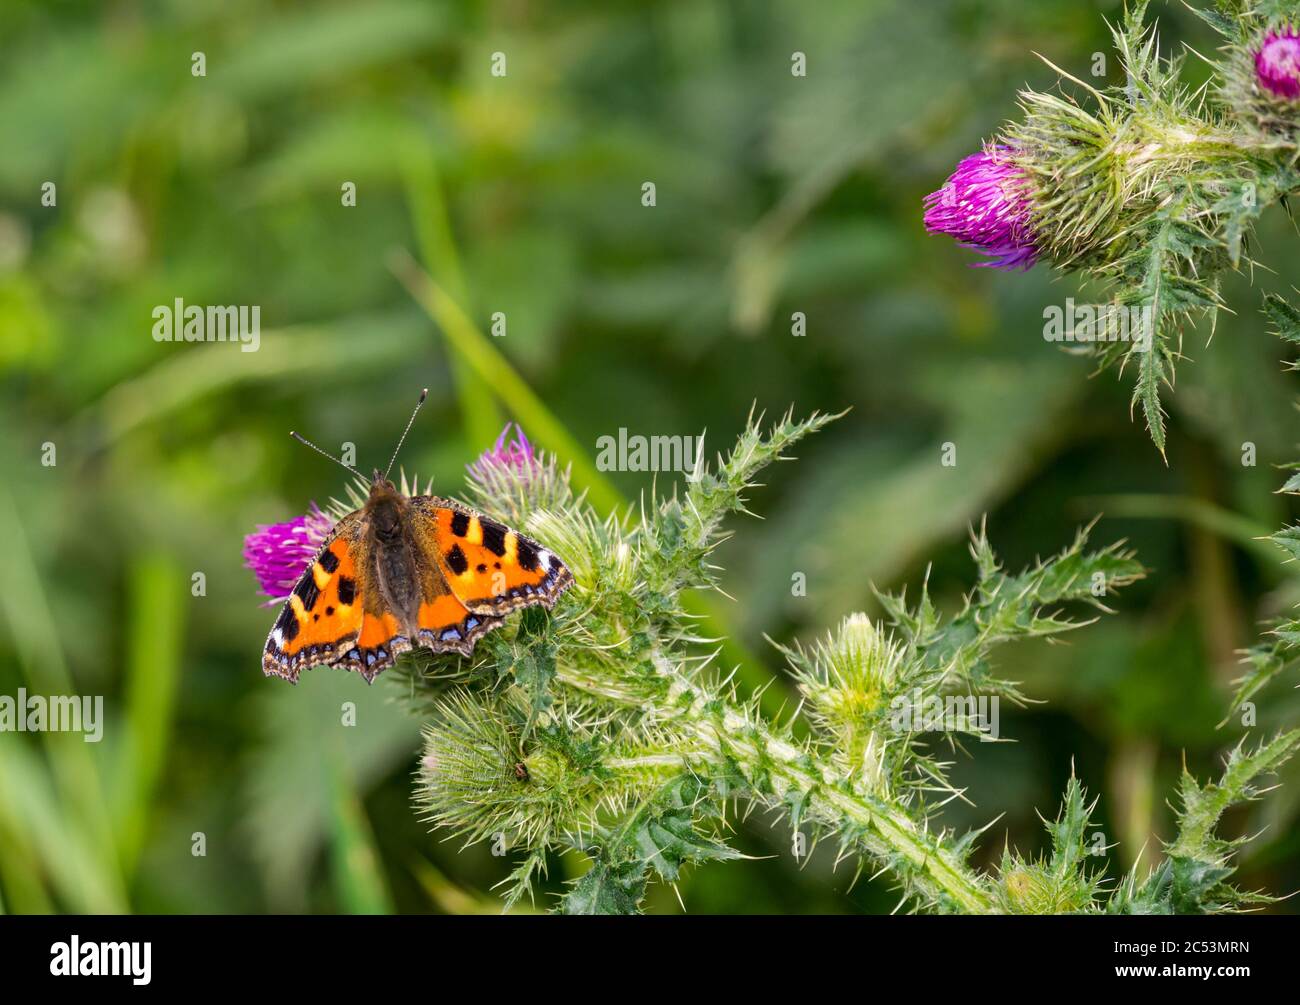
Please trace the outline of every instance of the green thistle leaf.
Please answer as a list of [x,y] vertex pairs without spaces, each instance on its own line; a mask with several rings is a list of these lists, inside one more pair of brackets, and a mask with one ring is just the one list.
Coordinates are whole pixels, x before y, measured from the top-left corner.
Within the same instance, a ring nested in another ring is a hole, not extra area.
[[1264,297],[1263,311],[1271,324],[1275,335],[1294,345],[1300,345],[1300,312],[1282,297],[1268,292]]
[[572,915],[631,915],[640,913],[640,904],[645,895],[647,880],[646,869],[631,863],[619,871],[600,861],[578,879],[563,900],[562,913]]
[[1262,793],[1261,779],[1276,772],[1300,747],[1300,729],[1279,735],[1249,753],[1240,744],[1229,753],[1220,781],[1202,785],[1185,770],[1181,781],[1178,836],[1166,847],[1167,858],[1140,885],[1134,874],[1118,887],[1107,908],[1110,913],[1172,913],[1189,914],[1230,912],[1269,902],[1264,895],[1236,889],[1227,882],[1234,872],[1232,858],[1242,841],[1219,838],[1216,831],[1223,814],[1232,806],[1254,800]]

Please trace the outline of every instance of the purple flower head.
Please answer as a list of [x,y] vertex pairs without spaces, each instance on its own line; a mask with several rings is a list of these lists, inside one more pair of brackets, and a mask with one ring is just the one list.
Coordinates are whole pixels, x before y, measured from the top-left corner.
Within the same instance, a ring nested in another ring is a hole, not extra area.
[[952,235],[961,245],[988,255],[991,260],[974,264],[1005,269],[1029,269],[1039,257],[1031,226],[1032,210],[1028,177],[1012,158],[1012,150],[1004,145],[995,145],[963,159],[941,189],[926,196],[924,221],[927,231]]
[[1275,96],[1291,100],[1300,99],[1300,35],[1293,26],[1285,26],[1277,30],[1267,33],[1255,56],[1256,75],[1260,86]]
[[[533,447],[517,423],[507,423],[493,447],[483,452],[473,464],[467,466],[471,475],[480,481],[490,481],[494,475],[510,474],[527,479],[538,472],[542,466]],[[515,439],[506,442],[513,426]]]
[[266,605],[271,605],[287,596],[318,552],[334,526],[334,520],[313,503],[308,514],[284,523],[260,525],[255,532],[246,536],[243,551],[246,566],[255,573],[262,591],[269,599]]

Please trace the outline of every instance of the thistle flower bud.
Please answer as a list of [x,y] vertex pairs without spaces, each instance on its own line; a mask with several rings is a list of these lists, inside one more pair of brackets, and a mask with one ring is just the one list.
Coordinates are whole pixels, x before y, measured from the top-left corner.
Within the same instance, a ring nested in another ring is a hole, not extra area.
[[301,576],[318,552],[334,526],[335,520],[313,502],[308,514],[286,522],[259,526],[255,532],[246,536],[243,550],[244,564],[254,572],[261,590],[268,598],[266,607],[281,601],[292,591]]
[[1274,96],[1291,101],[1300,100],[1300,36],[1294,27],[1287,25],[1266,34],[1254,57],[1257,82],[1260,87]]
[[513,843],[528,845],[553,838],[559,833],[580,830],[586,823],[585,807],[591,783],[560,754],[542,743],[523,742],[523,712],[506,698],[488,701],[460,690],[439,702],[436,722],[427,729],[416,794],[430,822],[466,836],[474,842],[500,833]]
[[872,789],[884,783],[882,755],[890,701],[901,684],[904,667],[904,651],[887,632],[881,632],[864,613],[856,613],[844,619],[837,631],[808,651],[787,651],[808,715],[820,734],[834,749],[833,757],[840,769]]
[[1037,261],[1039,254],[1031,226],[1032,208],[1029,177],[1015,162],[1012,149],[1005,145],[991,145],[984,150],[963,159],[942,187],[926,197],[924,223],[928,232],[949,234],[962,245],[989,256],[990,260],[974,264],[1005,269],[1028,269]]
[[895,689],[903,662],[902,648],[886,633],[880,632],[865,613],[855,613],[844,619],[839,628],[828,640],[814,646],[799,675],[800,691],[825,715],[852,721],[879,711],[882,701]]
[[519,425],[508,423],[492,447],[486,450],[472,463],[467,465],[468,485],[481,508],[521,527],[530,513],[536,510],[559,510],[571,500],[567,472],[559,472],[553,458],[546,457],[530,442]]
[[1000,908],[1007,913],[1027,915],[1053,915],[1077,913],[1086,913],[1093,909],[1100,886],[1096,877],[1076,869],[1054,869],[1050,863],[1038,861],[1027,861],[1018,855],[1006,853],[999,869],[1001,883],[994,889],[1000,901]]
[[1005,870],[1002,876],[1002,892],[1006,909],[1009,913],[1022,914],[1060,914],[1065,908],[1061,901],[1057,880],[1049,871],[1037,865],[1016,859],[1012,867]]

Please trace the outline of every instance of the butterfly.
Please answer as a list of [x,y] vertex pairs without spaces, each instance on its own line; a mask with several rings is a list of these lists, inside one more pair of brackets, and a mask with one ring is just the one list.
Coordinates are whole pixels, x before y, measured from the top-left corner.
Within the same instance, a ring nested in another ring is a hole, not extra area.
[[[263,652],[263,672],[296,682],[301,671],[317,666],[341,667],[359,672],[369,682],[406,652],[423,647],[435,653],[455,652],[468,657],[481,636],[501,626],[509,613],[537,604],[549,609],[574,580],[568,567],[549,550],[514,530],[455,501],[431,495],[406,496],[375,469],[365,505],[339,520],[297,583],[274,622]],[[424,390],[393,455],[394,461],[428,393]],[[295,439],[329,457],[326,452],[292,432]]]

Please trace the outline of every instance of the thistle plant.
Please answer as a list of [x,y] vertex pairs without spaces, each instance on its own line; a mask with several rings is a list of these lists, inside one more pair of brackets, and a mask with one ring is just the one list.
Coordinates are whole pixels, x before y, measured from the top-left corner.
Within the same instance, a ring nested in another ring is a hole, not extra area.
[[1132,404],[1141,407],[1153,443],[1164,454],[1166,434],[1161,392],[1172,384],[1186,326],[1225,307],[1219,290],[1224,273],[1253,264],[1249,233],[1262,211],[1300,189],[1300,4],[1293,0],[1220,0],[1211,8],[1194,9],[1224,39],[1220,51],[1207,59],[1214,82],[1196,90],[1181,82],[1183,57],[1162,56],[1156,27],[1145,24],[1148,0],[1132,0],[1112,36],[1123,68],[1123,83],[1100,89],[1052,65],[1061,78],[1054,92],[1022,91],[1020,119],[1006,124],[984,151],[964,160],[946,184],[926,199],[925,225],[987,254],[996,268],[1025,268],[1037,261],[1104,283],[1115,306],[1139,311],[1148,329],[1137,341],[1089,343],[1100,367],[1131,367],[1136,377]]
[[[1300,666],[1300,617],[1292,616],[1274,620],[1266,626],[1268,638],[1246,650],[1243,660],[1248,670],[1238,681],[1231,708],[1234,712],[1251,699],[1277,677]],[[1281,297],[1269,295],[1265,297],[1264,311],[1273,333],[1293,348],[1300,345],[1300,312]],[[1268,537],[1292,562],[1300,558],[1300,524],[1293,524]],[[1300,496],[1300,463],[1292,463],[1289,468],[1292,472],[1278,491],[1286,495]],[[1300,369],[1300,362],[1287,364],[1290,370]]]
[[[972,535],[975,583],[958,610],[943,614],[923,583],[918,595],[878,593],[882,616],[851,615],[819,642],[778,647],[802,700],[795,713],[771,719],[716,661],[719,649],[687,602],[687,591],[718,589],[714,550],[728,535],[725,518],[743,512],[758,473],[832,418],[785,416],[768,430],[751,420],[732,451],[709,468],[701,457],[684,485],[629,512],[601,518],[570,486],[569,473],[522,438],[502,439],[469,468],[468,492],[475,506],[543,541],[567,562],[575,583],[551,611],[530,607],[481,640],[471,657],[409,655],[384,675],[427,722],[415,787],[415,803],[437,833],[510,850],[517,864],[504,880],[507,905],[532,894],[552,852],[574,849],[591,859],[590,869],[568,887],[557,907],[573,914],[639,912],[651,881],[674,882],[685,868],[739,858],[727,834],[736,814],[754,810],[783,817],[812,846],[827,841],[853,874],[886,874],[909,910],[971,913],[1206,911],[1248,907],[1262,899],[1231,887],[1233,843],[1215,835],[1223,810],[1258,793],[1261,780],[1295,750],[1300,733],[1286,734],[1250,753],[1238,747],[1215,785],[1183,779],[1178,833],[1152,872],[1108,886],[1089,831],[1092,807],[1077,780],[1070,779],[1044,859],[1006,852],[998,869],[982,873],[970,864],[979,833],[956,833],[942,825],[941,806],[961,794],[948,779],[951,755],[994,734],[975,697],[1025,701],[1014,682],[1000,678],[991,656],[1003,642],[1061,636],[1108,612],[1110,599],[1145,572],[1123,543],[1089,549],[1087,527],[1061,553],[1014,574],[1001,567],[983,530]],[[934,704],[959,710],[937,734],[919,713]],[[295,532],[262,530],[256,541],[298,543]],[[249,551],[254,566],[271,560],[265,547]]]

